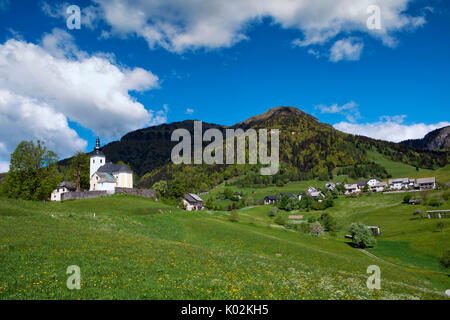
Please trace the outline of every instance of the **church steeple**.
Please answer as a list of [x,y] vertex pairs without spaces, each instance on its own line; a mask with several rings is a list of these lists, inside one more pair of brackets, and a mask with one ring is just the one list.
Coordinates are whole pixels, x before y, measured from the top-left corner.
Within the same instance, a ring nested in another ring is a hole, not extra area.
[[99,151],[100,149],[100,140],[98,136],[97,135],[96,144],[96,145],[94,149],[95,151]]

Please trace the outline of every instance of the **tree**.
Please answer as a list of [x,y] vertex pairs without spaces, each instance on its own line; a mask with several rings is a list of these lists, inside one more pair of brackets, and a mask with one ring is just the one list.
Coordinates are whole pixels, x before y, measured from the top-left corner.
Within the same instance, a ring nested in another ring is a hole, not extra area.
[[353,244],[357,247],[360,248],[365,248],[368,246],[372,246],[377,242],[374,238],[373,233],[369,230],[367,226],[366,226],[361,223],[352,223],[350,227],[350,233],[352,237]]
[[310,232],[315,235],[318,236],[324,232],[324,231],[320,223],[321,222],[316,221],[316,222],[310,224]]
[[403,203],[408,204],[411,199],[411,195],[405,195],[403,199]]
[[337,229],[337,224],[335,220],[332,216],[327,213],[323,213],[318,220],[321,224],[324,227],[325,231],[336,231]]
[[90,176],[89,178],[90,170],[90,160],[89,155],[82,152],[77,152],[75,156],[71,159],[68,174],[68,179],[75,181],[77,191],[81,191],[81,189],[89,189],[90,181]]
[[168,191],[168,185],[167,181],[163,180],[157,181],[159,182],[154,183],[151,189],[155,190],[159,196],[164,197],[167,195]]
[[439,260],[440,265],[445,269],[449,269],[450,267],[450,250],[447,250],[441,257]]
[[43,142],[38,140],[35,144],[33,141],[22,141],[11,155],[10,159],[10,169],[2,185],[2,194],[11,198],[18,198],[30,200],[43,200],[49,198],[51,193],[54,189],[61,178],[56,168],[57,156],[53,151],[47,150]]

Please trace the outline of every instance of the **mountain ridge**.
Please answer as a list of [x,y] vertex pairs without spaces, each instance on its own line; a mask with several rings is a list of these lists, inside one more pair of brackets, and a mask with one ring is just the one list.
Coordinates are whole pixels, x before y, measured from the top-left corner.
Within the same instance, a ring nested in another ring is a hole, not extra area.
[[444,150],[450,148],[450,126],[446,126],[432,131],[427,134],[421,139],[411,139],[400,142],[402,144],[411,148],[418,150]]

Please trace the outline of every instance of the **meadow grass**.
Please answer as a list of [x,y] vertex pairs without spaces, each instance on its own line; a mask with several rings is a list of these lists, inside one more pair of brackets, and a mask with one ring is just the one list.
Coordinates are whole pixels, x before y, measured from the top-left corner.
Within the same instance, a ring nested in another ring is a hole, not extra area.
[[[403,209],[399,195],[380,195],[356,198],[340,198],[330,212],[338,217],[340,225],[346,225],[355,219],[383,226],[379,245],[369,250],[386,261],[375,260],[350,246],[343,238],[344,229],[336,239],[328,236],[316,237],[274,225],[268,214],[272,206],[257,206],[239,210],[239,223],[228,222],[228,212],[186,212],[149,199],[120,195],[102,198],[51,203],[0,199],[0,299],[445,299],[444,291],[450,287],[449,278],[437,264],[437,256],[449,242],[447,223],[443,232],[432,231],[432,222],[411,220],[410,207]],[[367,266],[378,264],[382,271],[382,289],[373,291],[366,288]],[[66,268],[72,264],[81,267],[81,290],[69,290],[66,286]],[[426,246],[416,238],[425,238]],[[319,215],[317,211],[306,215]]]

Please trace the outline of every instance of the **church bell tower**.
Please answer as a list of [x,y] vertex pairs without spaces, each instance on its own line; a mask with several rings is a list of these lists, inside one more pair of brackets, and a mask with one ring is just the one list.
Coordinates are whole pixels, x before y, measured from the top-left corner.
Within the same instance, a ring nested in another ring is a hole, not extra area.
[[100,149],[100,140],[98,136],[96,140],[96,145],[93,152],[91,153],[90,158],[90,178],[91,178],[93,174],[97,172],[99,168],[105,164],[105,156]]

